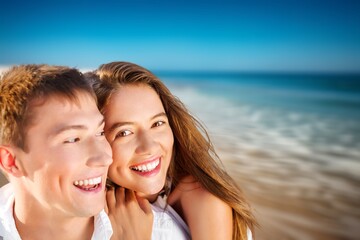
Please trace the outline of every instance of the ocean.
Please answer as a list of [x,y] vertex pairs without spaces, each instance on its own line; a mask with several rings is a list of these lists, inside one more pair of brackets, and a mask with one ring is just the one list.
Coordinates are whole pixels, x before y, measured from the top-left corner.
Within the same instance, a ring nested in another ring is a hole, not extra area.
[[342,74],[296,74],[212,72],[154,72],[206,127],[226,169],[237,182],[250,201],[261,227],[256,230],[257,239],[358,239],[360,232],[360,75]]

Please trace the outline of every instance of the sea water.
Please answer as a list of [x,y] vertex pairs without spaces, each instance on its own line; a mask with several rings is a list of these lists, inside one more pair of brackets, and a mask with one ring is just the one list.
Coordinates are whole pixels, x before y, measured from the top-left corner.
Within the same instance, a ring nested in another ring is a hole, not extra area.
[[225,166],[253,201],[259,222],[263,225],[259,235],[261,239],[356,239],[360,234],[360,168],[360,75],[352,74],[285,74],[197,72],[160,72],[156,74],[165,82],[172,92],[182,100],[193,114],[204,123]]

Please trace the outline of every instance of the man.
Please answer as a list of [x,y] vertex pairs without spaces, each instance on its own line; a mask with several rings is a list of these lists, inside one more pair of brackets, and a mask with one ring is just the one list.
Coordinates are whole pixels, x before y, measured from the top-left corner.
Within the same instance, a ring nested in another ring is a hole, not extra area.
[[1,77],[0,84],[0,168],[10,182],[0,189],[0,239],[77,239],[110,239],[112,232],[111,223],[103,210],[105,201],[105,183],[108,167],[112,161],[111,149],[103,134],[104,120],[97,108],[95,97],[92,90],[80,72],[75,69],[57,66],[39,65],[25,65],[12,68]]

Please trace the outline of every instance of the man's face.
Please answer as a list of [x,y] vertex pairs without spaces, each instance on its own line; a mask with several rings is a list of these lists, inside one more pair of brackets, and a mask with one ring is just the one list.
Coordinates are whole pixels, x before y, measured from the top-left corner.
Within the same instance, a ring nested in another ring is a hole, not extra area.
[[88,93],[78,92],[78,102],[72,102],[65,98],[57,96],[50,97],[33,108],[34,117],[25,134],[26,151],[16,150],[15,154],[23,166],[25,175],[21,181],[24,187],[21,191],[25,191],[29,207],[38,207],[51,210],[51,214],[65,215],[71,217],[87,217],[95,215],[103,209],[105,196],[104,188],[108,167],[112,161],[112,155],[110,146],[104,136],[103,131],[104,124],[103,117],[99,111],[93,98]]

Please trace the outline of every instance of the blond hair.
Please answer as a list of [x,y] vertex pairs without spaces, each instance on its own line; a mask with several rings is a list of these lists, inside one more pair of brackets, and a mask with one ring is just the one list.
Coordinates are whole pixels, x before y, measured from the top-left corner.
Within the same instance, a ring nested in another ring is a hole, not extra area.
[[46,97],[54,94],[64,96],[70,99],[76,100],[76,91],[80,90],[85,91],[92,95],[95,100],[95,95],[91,87],[80,72],[75,69],[62,66],[51,66],[43,64],[41,65],[30,64],[28,65],[21,65],[12,67],[2,75],[0,82],[0,144],[11,144],[24,149],[25,147],[25,133],[26,128],[31,122],[32,117],[31,110],[31,106],[32,100]]

